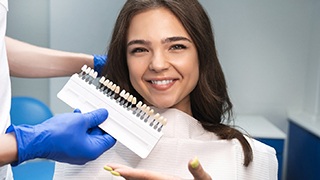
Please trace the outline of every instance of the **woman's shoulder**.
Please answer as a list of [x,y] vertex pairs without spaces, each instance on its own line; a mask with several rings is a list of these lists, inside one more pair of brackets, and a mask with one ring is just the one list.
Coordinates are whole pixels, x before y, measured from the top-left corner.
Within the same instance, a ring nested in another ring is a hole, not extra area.
[[[278,167],[278,163],[276,155],[276,152],[274,148],[255,139],[247,136],[245,136],[251,147],[253,152],[253,160],[249,165],[248,167],[244,167],[242,163],[240,166],[238,162],[238,177],[241,177],[241,179],[265,179],[269,180],[273,179],[277,179]],[[243,162],[243,156],[242,149],[240,149],[238,155],[238,160],[242,160]]]
[[[256,162],[260,161],[264,161],[267,159],[269,159],[276,162],[277,164],[276,154],[276,150],[272,147],[253,138],[244,135],[246,139],[250,145],[251,148],[253,153],[253,161]],[[236,139],[233,139],[232,141],[236,148],[239,154],[243,154],[243,151],[241,143]]]
[[247,140],[251,146],[254,151],[257,152],[265,153],[273,155],[276,155],[276,152],[274,148],[253,138],[252,138],[245,136]]

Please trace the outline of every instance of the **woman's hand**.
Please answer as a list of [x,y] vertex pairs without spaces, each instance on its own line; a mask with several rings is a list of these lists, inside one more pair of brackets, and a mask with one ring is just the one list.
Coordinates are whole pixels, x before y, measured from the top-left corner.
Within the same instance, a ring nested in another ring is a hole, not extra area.
[[[108,164],[103,168],[116,176],[121,176],[127,180],[164,180],[162,179],[171,180],[180,180],[183,179],[176,176],[168,175],[152,171],[145,170],[141,169],[135,169],[124,165],[118,164]],[[191,160],[190,160],[188,164],[188,168],[190,172],[193,176],[195,180],[210,180],[212,179],[209,174],[206,173],[199,162],[198,158],[197,157]]]
[[210,175],[207,173],[205,171],[201,165],[197,157],[193,158],[195,159],[189,161],[188,166],[189,172],[193,175],[194,179],[195,180],[210,180],[212,179]]

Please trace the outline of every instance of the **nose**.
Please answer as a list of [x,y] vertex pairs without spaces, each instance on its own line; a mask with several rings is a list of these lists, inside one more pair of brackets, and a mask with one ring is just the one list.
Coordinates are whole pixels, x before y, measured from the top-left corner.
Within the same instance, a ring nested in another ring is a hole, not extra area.
[[156,52],[158,53],[154,53],[152,57],[149,65],[149,69],[152,71],[159,72],[169,69],[170,65],[169,60],[168,62],[168,57],[166,57],[164,53],[160,52]]

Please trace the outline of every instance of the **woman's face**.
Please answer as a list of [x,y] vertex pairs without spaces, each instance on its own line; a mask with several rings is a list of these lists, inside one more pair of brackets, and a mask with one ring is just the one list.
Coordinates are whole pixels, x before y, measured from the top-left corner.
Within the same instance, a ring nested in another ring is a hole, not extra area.
[[143,97],[146,104],[161,108],[166,108],[173,107],[181,110],[191,115],[190,99],[189,94],[195,87],[198,81],[199,75],[199,68],[197,50],[192,40],[179,20],[168,10],[164,8],[156,8],[138,14],[133,17],[128,30],[127,49],[127,62],[129,70],[130,80],[133,86],[139,94]]

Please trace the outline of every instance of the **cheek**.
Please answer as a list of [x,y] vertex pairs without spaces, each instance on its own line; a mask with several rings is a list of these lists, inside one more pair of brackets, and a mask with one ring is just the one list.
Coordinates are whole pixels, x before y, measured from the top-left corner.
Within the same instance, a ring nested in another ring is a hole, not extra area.
[[194,74],[194,87],[198,84],[199,78],[200,73],[199,75],[199,69],[198,69],[194,72],[197,74]]
[[184,60],[183,61],[179,61],[179,65],[178,63],[177,66],[180,67],[180,72],[184,74],[186,76],[191,76],[192,79],[194,79],[198,80],[199,72],[199,66],[198,57],[195,55],[191,54],[191,55],[186,56],[180,59]]
[[137,87],[139,87],[138,83],[140,82],[138,81],[141,81],[143,74],[145,70],[143,66],[138,63],[133,63],[133,62],[129,60],[128,63],[127,61],[128,66],[130,81],[134,88],[137,89]]
[[128,67],[129,75],[131,83],[132,83],[132,82],[135,78],[137,75],[137,71],[138,73],[137,68],[137,66],[131,65],[129,64],[131,63],[128,63]]
[[195,64],[192,69],[189,74],[189,84],[192,88],[192,89],[197,85],[199,78],[199,71],[198,64]]
[[198,58],[199,57],[195,56],[187,62],[189,62],[190,63],[185,63],[184,68],[184,72],[187,72],[184,75],[189,78],[189,85],[193,87],[194,88],[198,82],[199,78],[199,65]]

